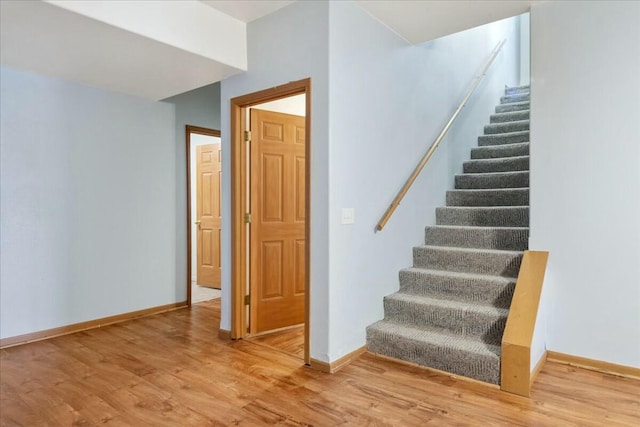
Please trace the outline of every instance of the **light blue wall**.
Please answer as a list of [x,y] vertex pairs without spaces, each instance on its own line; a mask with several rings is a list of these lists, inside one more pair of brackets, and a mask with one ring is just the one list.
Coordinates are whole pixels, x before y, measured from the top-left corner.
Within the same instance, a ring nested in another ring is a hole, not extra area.
[[[544,2],[531,7],[531,239],[531,248],[550,251],[540,314],[547,318],[547,328],[541,335],[548,350],[640,368],[640,78],[640,2],[573,1],[569,2]],[[544,351],[544,342],[535,343],[538,352]]]
[[162,100],[175,105],[175,139],[176,203],[175,207],[176,221],[176,238],[177,242],[175,268],[176,274],[175,278],[182,300],[186,300],[187,284],[187,235],[186,226],[187,222],[186,167],[186,136],[185,129],[186,125],[198,126],[211,129],[220,130],[220,83],[219,82]]
[[[453,187],[453,174],[462,172],[462,161],[468,160],[471,147],[477,145],[477,139],[504,90],[504,85],[517,85],[519,78],[519,39],[517,18],[488,25],[432,41],[420,46],[411,46],[365,12],[355,2],[332,2],[330,8],[330,41],[329,162],[330,288],[330,359],[334,360],[364,345],[366,326],[383,317],[383,297],[398,289],[398,270],[412,265],[412,246],[424,244],[424,226],[435,224],[435,207],[445,205],[445,191]],[[497,44],[505,37],[509,40],[483,82],[384,230],[374,234],[374,227],[415,166],[446,123]],[[341,225],[341,208],[355,208],[355,225]]]
[[150,101],[2,67],[0,75],[0,210],[0,335],[4,338],[176,302],[184,299],[175,284],[176,230],[175,133],[174,106]]

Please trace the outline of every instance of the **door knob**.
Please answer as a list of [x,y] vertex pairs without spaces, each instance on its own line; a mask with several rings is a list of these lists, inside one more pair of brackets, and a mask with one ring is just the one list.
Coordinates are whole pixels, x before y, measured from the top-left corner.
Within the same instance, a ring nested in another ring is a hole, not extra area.
[[194,224],[199,225],[201,224],[201,221],[195,221]]

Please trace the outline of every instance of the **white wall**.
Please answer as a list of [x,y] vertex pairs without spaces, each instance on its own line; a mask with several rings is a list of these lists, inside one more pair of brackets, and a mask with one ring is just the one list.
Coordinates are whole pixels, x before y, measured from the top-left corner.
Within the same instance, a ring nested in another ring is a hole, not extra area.
[[[327,199],[329,190],[328,179],[329,168],[328,161],[328,36],[328,2],[306,1],[295,3],[248,24],[247,31],[249,72],[222,81],[221,90],[221,110],[223,165],[223,230],[230,230],[230,174],[229,107],[231,98],[307,77],[312,79],[311,112],[312,116],[311,147],[311,269],[310,273],[311,289],[311,357],[321,360],[328,360],[328,320],[329,313],[328,290],[328,255],[329,251]],[[230,233],[222,233],[222,301],[221,328],[230,330]]]
[[636,2],[544,2],[531,8],[532,85],[531,148],[531,248],[550,251],[542,310],[541,314],[548,317],[547,349],[559,352],[640,368],[640,192],[640,43],[640,3]]
[[[445,191],[453,187],[453,174],[462,172],[462,161],[469,158],[471,146],[477,145],[477,139],[504,90],[505,84],[514,85],[519,82],[518,25],[515,19],[477,28],[417,46],[411,46],[352,2],[330,2],[330,185],[329,208],[330,236],[330,361],[365,345],[365,327],[383,317],[383,297],[398,290],[398,270],[412,265],[412,246],[424,243],[424,226],[435,224],[435,207],[445,205]],[[476,94],[383,231],[374,234],[375,225],[419,160],[452,114],[497,43],[506,36],[509,41]],[[355,208],[355,225],[341,225],[341,208]]]
[[184,300],[182,293],[175,289],[175,261],[176,256],[174,106],[144,100],[3,67],[0,74],[1,143],[0,148],[0,336],[4,338]]
[[187,199],[186,190],[187,186],[186,171],[187,154],[186,145],[186,125],[198,126],[215,130],[220,130],[220,83],[215,83],[162,100],[175,105],[175,169],[176,191],[175,217],[176,221],[176,242],[175,279],[181,300],[186,300],[187,286],[191,286],[187,278],[187,232],[186,228],[187,218]]
[[276,112],[301,116],[306,116],[306,98],[304,94],[301,94],[280,99],[256,105],[252,108],[255,108],[263,110]]
[[520,38],[520,85],[526,85],[530,84],[530,13],[526,13],[519,16]]
[[192,133],[190,140],[191,143],[190,158],[191,171],[190,176],[191,200],[191,217],[190,221],[192,241],[191,242],[191,282],[197,282],[197,235],[198,229],[195,223],[198,219],[197,214],[197,171],[196,164],[197,160],[196,153],[196,147],[203,145],[220,143],[222,138],[206,135]]

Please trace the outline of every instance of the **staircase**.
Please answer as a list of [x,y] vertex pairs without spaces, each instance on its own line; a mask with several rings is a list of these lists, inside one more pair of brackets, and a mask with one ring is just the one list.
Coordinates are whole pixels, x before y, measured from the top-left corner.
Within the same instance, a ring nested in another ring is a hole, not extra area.
[[507,88],[476,147],[471,150],[471,160],[463,163],[463,174],[455,176],[455,189],[446,193],[446,207],[436,208],[436,225],[425,229],[425,245],[413,248],[414,267],[399,271],[400,291],[384,298],[384,319],[367,327],[367,347],[371,352],[495,384],[500,382],[501,341],[523,253],[528,244],[529,220],[529,86]]

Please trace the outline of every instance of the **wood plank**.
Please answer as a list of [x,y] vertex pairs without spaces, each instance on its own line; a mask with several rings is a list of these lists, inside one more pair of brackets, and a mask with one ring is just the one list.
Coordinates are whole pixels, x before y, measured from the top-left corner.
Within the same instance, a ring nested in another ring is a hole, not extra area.
[[[541,294],[549,253],[541,251],[525,251],[523,257],[502,340],[501,363],[501,377],[500,382],[502,390],[527,397],[530,395],[531,386],[537,372],[531,361],[531,348]],[[532,361],[537,365],[539,361]]]
[[303,339],[303,328],[296,328],[286,340],[277,334],[270,339],[229,341],[218,339],[220,301],[216,300],[194,305],[188,309],[148,317],[62,337],[0,350],[0,425],[154,425],[361,425],[397,426],[446,425],[635,426],[640,418],[640,381],[549,361],[543,365],[529,398],[503,392],[496,388],[433,371],[364,353],[336,373],[326,374],[305,367],[300,357],[270,346],[271,342],[277,346],[288,340]]
[[300,325],[301,326],[296,326],[279,331],[251,337],[250,340],[255,343],[260,343],[279,350],[302,359],[304,356],[304,339],[303,330],[304,326]]
[[45,330],[7,338],[0,339],[0,348],[7,348],[13,346],[46,339],[91,329],[98,328],[108,325],[133,319],[187,307],[187,302],[179,302],[150,308],[87,321]]
[[601,361],[578,356],[561,353],[560,352],[548,351],[547,354],[547,359],[556,362],[566,364],[600,372],[612,374],[630,378],[640,380],[640,368],[639,368],[611,363]]

